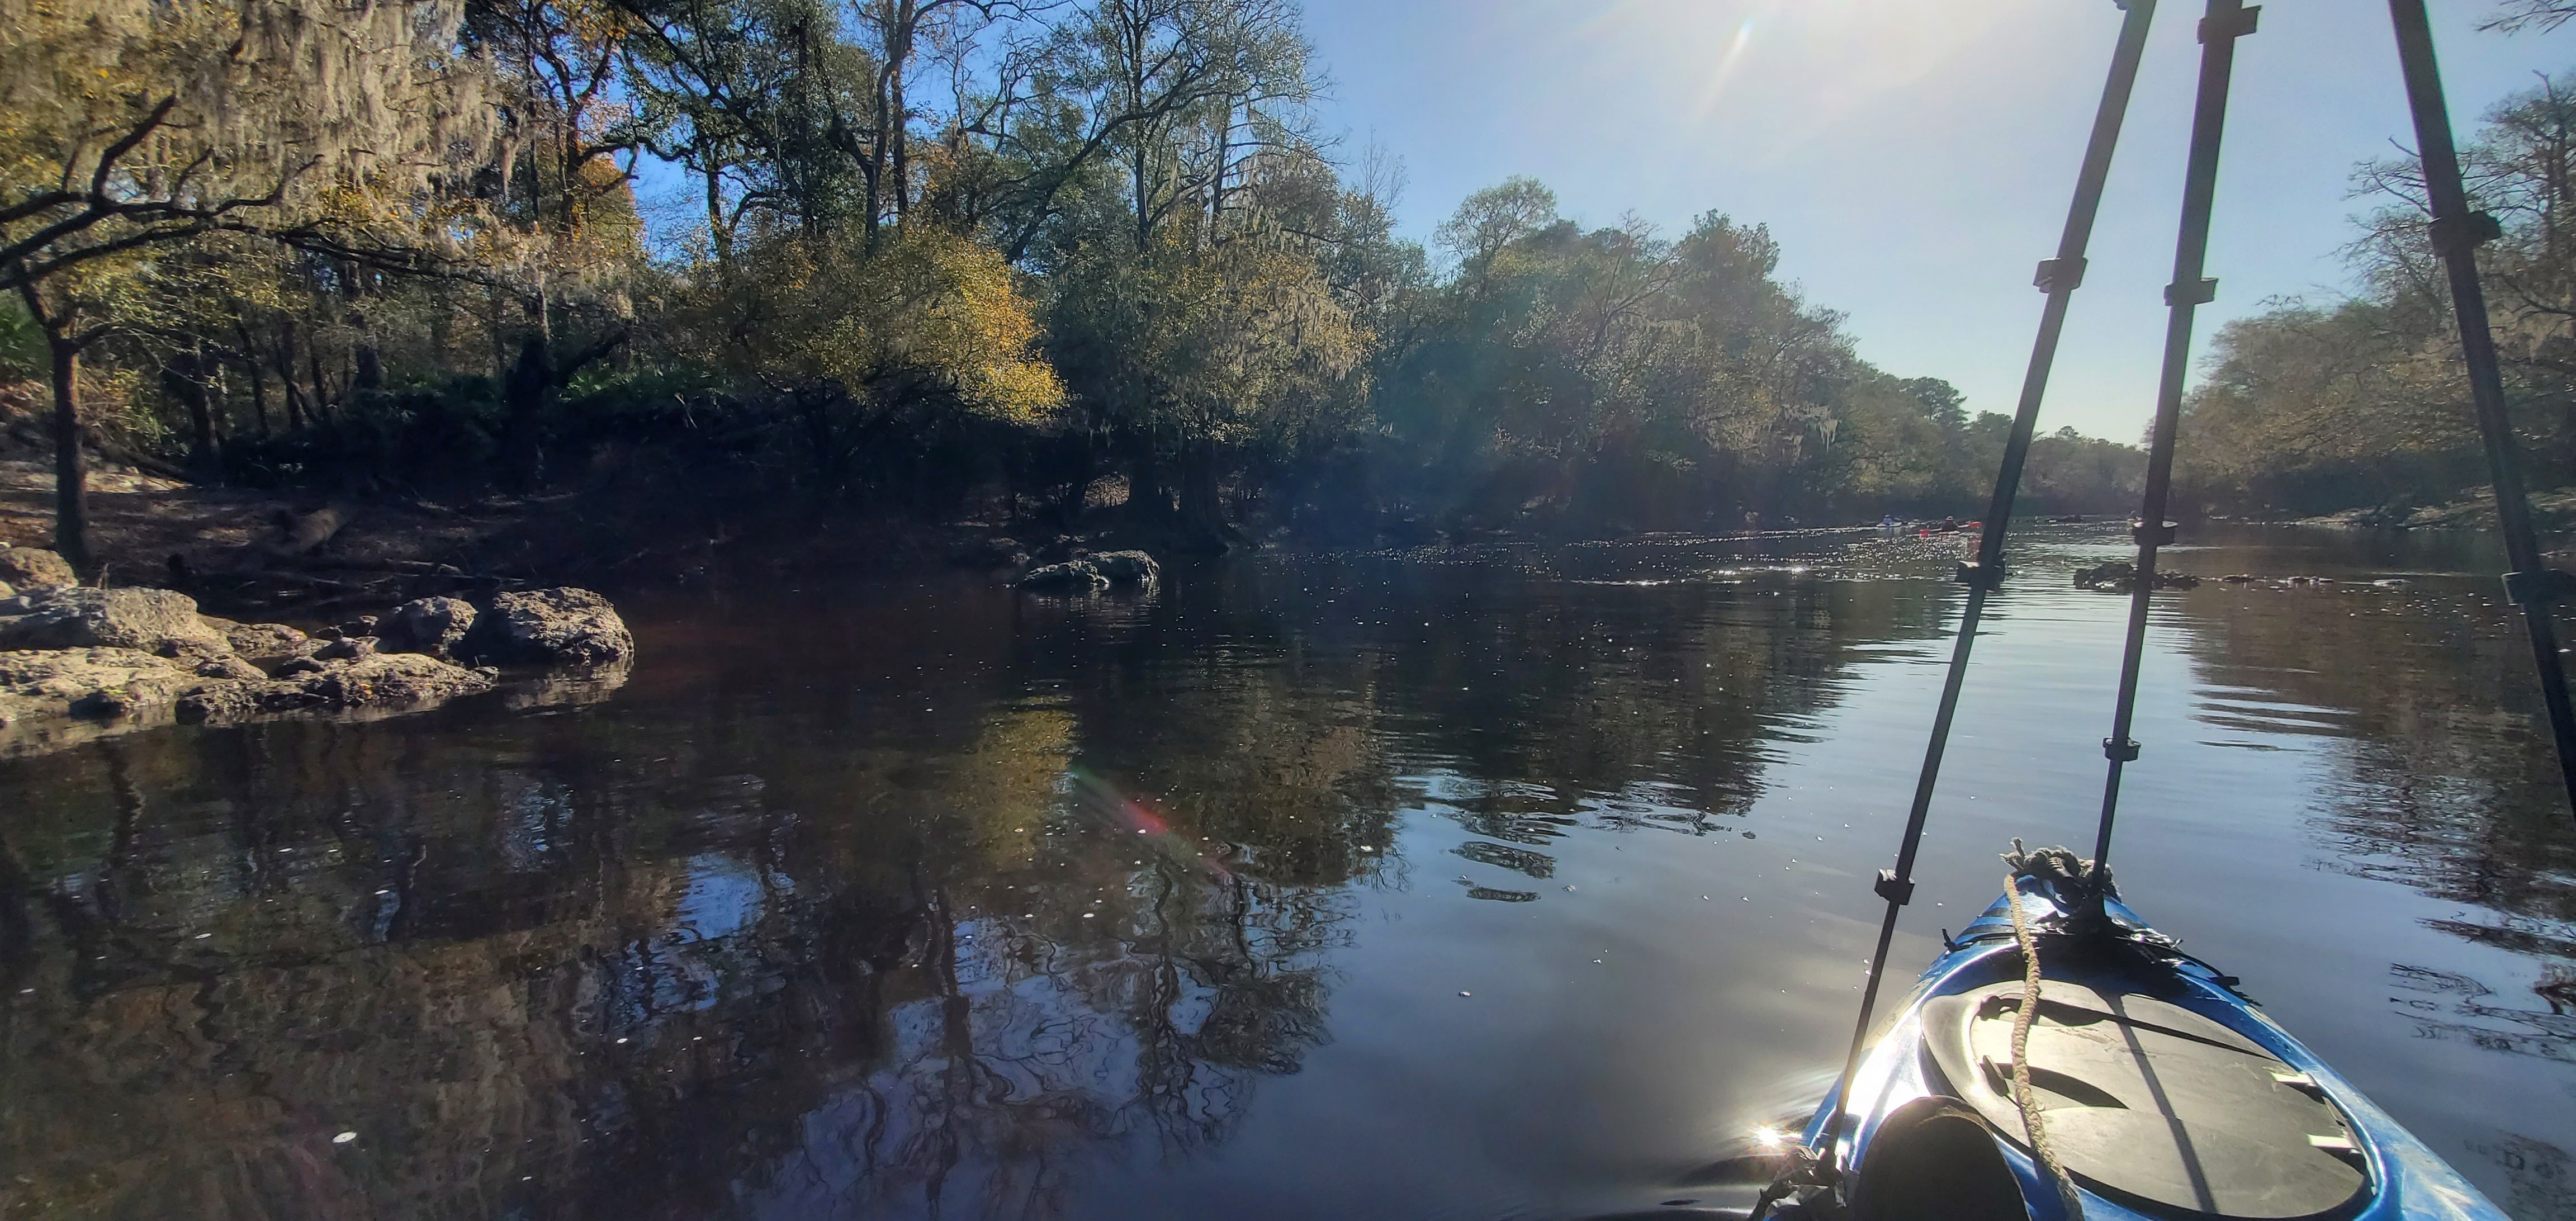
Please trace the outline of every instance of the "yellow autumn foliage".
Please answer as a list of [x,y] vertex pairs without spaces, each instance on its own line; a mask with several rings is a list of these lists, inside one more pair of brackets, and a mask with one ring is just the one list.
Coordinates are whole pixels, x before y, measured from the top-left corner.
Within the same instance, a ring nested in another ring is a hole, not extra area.
[[1040,326],[1008,263],[989,246],[931,227],[915,227],[883,236],[873,251],[857,240],[774,237],[741,264],[760,269],[755,277],[703,268],[685,344],[719,367],[747,375],[837,382],[855,395],[884,402],[941,399],[975,415],[1034,423],[1058,410],[1065,392],[1053,369],[1033,350]]

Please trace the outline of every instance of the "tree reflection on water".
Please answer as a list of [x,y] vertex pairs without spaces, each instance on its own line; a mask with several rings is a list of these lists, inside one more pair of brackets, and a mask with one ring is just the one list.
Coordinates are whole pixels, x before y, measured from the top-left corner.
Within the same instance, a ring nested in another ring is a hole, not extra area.
[[[137,735],[0,767],[0,1147],[9,1215],[401,1216],[1060,1215],[1097,1174],[1198,1162],[1241,1132],[1262,1090],[1334,1041],[1333,993],[1375,895],[1462,880],[1464,897],[1549,906],[1569,838],[1599,830],[1738,837],[1782,752],[1818,736],[1864,649],[1919,648],[1941,627],[1940,554],[1882,560],[1884,580],[1797,578],[1756,563],[1650,589],[1588,585],[1509,554],[1481,565],[1270,562],[1172,584],[1156,602],[1048,603],[968,588],[671,609],[646,623],[647,661],[606,704],[488,701],[373,725],[286,724]],[[2545,760],[2522,748],[2506,641],[2436,636],[2458,598],[2428,593],[2413,616],[2238,615],[2195,641],[2210,686],[2315,711],[2319,731],[2352,737],[2345,789],[2320,800],[2317,827],[2350,868],[2474,906],[2465,936],[2564,961],[2576,838],[2548,819]],[[2513,1027],[2519,1054],[2565,1059],[2570,1032],[2432,969],[2393,982],[2483,1031]],[[1397,833],[1425,815],[1471,835],[1436,859],[1406,859]]]

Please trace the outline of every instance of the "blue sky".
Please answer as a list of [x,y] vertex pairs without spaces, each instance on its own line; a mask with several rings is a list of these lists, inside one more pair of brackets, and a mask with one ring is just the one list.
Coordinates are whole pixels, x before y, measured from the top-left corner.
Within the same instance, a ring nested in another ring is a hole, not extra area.
[[[1522,173],[1549,183],[1574,219],[1608,225],[1630,210],[1674,233],[1709,208],[1769,226],[1784,246],[1783,270],[1818,304],[1845,311],[1864,355],[1893,373],[1950,378],[1978,411],[2011,409],[2042,299],[2029,285],[2035,262],[2052,252],[2120,16],[2110,0],[1307,0],[1309,30],[1336,85],[1322,117],[1351,160],[1372,140],[1405,161],[1411,180],[1399,214],[1406,234],[1423,240],[1467,192]],[[2200,314],[2203,345],[2218,324],[2285,295],[2330,300],[2349,282],[2338,251],[2352,234],[2348,176],[2354,163],[2412,145],[2384,6],[2371,0],[2273,0],[2240,48],[2209,264],[2221,296]],[[2151,411],[2197,55],[2194,0],[2163,1],[2042,425],[2135,441]],[[2474,33],[2493,0],[2431,0],[2455,121],[2464,131],[2498,99],[2536,84],[2533,72],[2576,68],[2576,26],[2545,36]]]

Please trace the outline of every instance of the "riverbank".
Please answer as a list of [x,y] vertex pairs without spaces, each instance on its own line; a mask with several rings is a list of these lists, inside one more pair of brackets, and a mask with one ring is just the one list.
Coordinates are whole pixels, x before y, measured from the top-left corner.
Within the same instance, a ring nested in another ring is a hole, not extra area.
[[[1053,527],[973,513],[949,522],[820,506],[790,495],[622,484],[524,498],[492,497],[449,503],[396,495],[343,496],[208,486],[110,464],[90,476],[91,548],[98,562],[92,585],[170,589],[192,596],[205,612],[235,618],[276,618],[311,628],[422,596],[480,596],[564,583],[619,596],[653,590],[708,588],[821,578],[886,577],[963,567],[1011,581],[1030,569],[1099,553],[1140,550],[1163,558],[1210,550],[1176,527],[1134,520],[1114,506]],[[0,461],[0,545],[51,548],[55,506],[51,468],[29,460]]]
[[[2480,488],[2468,497],[2437,505],[2420,505],[2404,502],[2348,509],[2321,515],[2276,521],[2244,519],[2244,524],[2288,525],[2334,529],[2429,529],[2490,531],[2496,529],[2495,506],[2490,489]],[[2546,533],[2576,532],[2576,487],[2534,491],[2530,498],[2535,527]]]
[[176,724],[228,724],[287,716],[373,717],[415,711],[501,688],[509,666],[533,703],[622,685],[634,655],[634,640],[609,600],[589,590],[566,588],[497,592],[478,600],[424,597],[309,631],[287,623],[248,623],[201,613],[195,599],[170,589],[77,585],[70,565],[49,550],[0,546],[0,756],[45,753],[105,737]]

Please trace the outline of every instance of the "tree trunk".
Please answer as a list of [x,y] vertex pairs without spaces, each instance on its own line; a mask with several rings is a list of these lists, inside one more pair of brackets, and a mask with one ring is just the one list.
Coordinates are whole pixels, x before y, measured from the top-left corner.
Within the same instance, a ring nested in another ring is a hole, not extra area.
[[815,487],[822,492],[838,492],[844,484],[846,471],[845,448],[831,417],[831,394],[801,387],[790,392],[792,405],[806,428],[808,443],[813,451]]
[[913,0],[906,0],[897,7],[895,27],[888,51],[887,73],[889,100],[888,125],[880,138],[890,146],[892,201],[898,229],[902,228],[908,209],[909,182],[908,161],[908,118],[905,91],[905,74],[913,40],[917,12]]
[[432,368],[443,372],[450,367],[449,352],[451,346],[453,321],[456,310],[453,297],[454,291],[452,283],[444,279],[433,279],[432,284],[429,323],[430,363]]
[[1214,442],[1191,442],[1185,447],[1180,496],[1180,519],[1187,530],[1199,544],[1216,551],[1225,550],[1233,532],[1225,521],[1219,483],[1221,451]]
[[287,428],[292,432],[301,432],[310,415],[301,387],[297,380],[293,330],[290,323],[280,322],[274,358],[283,388]]
[[305,353],[312,384],[312,413],[316,421],[326,423],[329,419],[329,396],[324,373],[320,363],[318,346],[308,346]]
[[1131,162],[1131,176],[1135,207],[1135,231],[1136,247],[1141,257],[1151,246],[1151,207],[1148,195],[1148,147],[1140,142]]
[[257,359],[247,362],[247,372],[251,386],[255,426],[262,437],[270,436],[271,428],[264,372]]
[[77,392],[79,346],[60,333],[48,331],[51,382],[55,403],[55,426],[57,495],[55,549],[85,578],[95,571],[89,545],[85,455],[82,446],[83,434]]
[[1148,450],[1137,456],[1130,467],[1128,505],[1131,513],[1139,513],[1156,520],[1168,518],[1172,512],[1172,497],[1162,479],[1162,470],[1158,456]]
[[175,355],[164,364],[162,371],[163,390],[187,409],[191,430],[191,446],[188,463],[192,476],[205,480],[220,471],[221,463],[207,381],[209,362],[203,351]]
[[542,479],[541,411],[549,381],[547,345],[541,335],[532,333],[523,338],[520,351],[504,382],[505,429],[504,448],[504,482],[509,491],[523,495],[536,491]]
[[487,285],[484,323],[492,351],[492,376],[496,379],[505,378],[509,363],[507,345],[503,324],[503,309],[501,292],[498,287]]
[[723,167],[709,152],[709,164],[704,176],[706,212],[712,250],[720,266],[731,267],[733,254],[730,228],[726,222],[721,177]]

